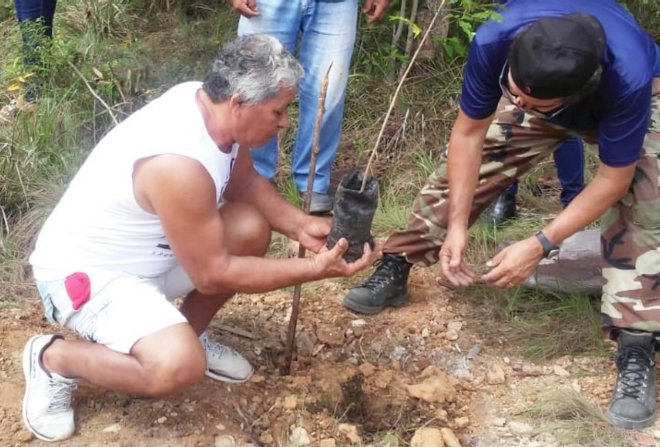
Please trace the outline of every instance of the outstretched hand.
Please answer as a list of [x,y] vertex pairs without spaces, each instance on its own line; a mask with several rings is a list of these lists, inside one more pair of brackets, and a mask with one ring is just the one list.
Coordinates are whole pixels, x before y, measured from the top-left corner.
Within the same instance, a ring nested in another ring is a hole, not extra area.
[[533,274],[534,270],[543,256],[543,249],[534,236],[506,247],[499,252],[485,264],[492,270],[481,277],[483,281],[499,288],[509,288],[517,286],[521,284]]
[[468,286],[474,283],[475,278],[475,274],[467,265],[464,261],[464,254],[467,244],[468,236],[467,229],[462,229],[458,230],[450,230],[447,235],[440,251],[440,261],[443,274],[454,286]]
[[239,13],[244,16],[248,18],[260,15],[259,11],[257,7],[257,0],[232,0],[232,8]]
[[321,278],[325,278],[345,276],[351,276],[360,271],[372,265],[381,255],[382,246],[380,242],[377,242],[373,249],[365,242],[362,257],[354,262],[348,262],[342,257],[349,248],[349,244],[346,238],[342,238],[337,241],[333,248],[329,249],[325,246],[313,260],[318,266],[321,273]]

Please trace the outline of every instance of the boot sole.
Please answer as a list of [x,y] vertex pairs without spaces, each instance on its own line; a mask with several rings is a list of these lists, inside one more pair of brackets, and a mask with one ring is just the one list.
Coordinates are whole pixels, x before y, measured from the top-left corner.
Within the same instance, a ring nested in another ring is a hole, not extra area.
[[405,296],[397,298],[397,299],[387,303],[382,306],[365,306],[359,303],[354,302],[348,296],[345,298],[343,303],[344,307],[356,313],[367,315],[373,315],[379,313],[387,307],[394,307],[396,308],[401,307],[407,304],[409,300],[407,293]]
[[206,376],[217,381],[232,383],[244,383],[248,381],[252,376],[255,370],[252,370],[248,376],[242,379],[234,378],[228,376],[217,374],[207,369],[205,373]]
[[655,412],[649,417],[645,419],[639,420],[632,420],[619,417],[614,415],[608,410],[607,415],[608,420],[614,425],[621,428],[630,429],[640,429],[652,426],[656,418],[656,414]]

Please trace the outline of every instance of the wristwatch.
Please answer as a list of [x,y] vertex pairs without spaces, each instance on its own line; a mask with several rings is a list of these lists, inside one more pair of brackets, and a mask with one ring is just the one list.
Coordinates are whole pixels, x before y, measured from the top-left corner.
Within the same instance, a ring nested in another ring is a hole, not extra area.
[[557,256],[559,252],[559,247],[551,242],[545,235],[541,230],[540,230],[535,233],[535,236],[542,246],[543,250],[543,256],[546,258],[553,258]]

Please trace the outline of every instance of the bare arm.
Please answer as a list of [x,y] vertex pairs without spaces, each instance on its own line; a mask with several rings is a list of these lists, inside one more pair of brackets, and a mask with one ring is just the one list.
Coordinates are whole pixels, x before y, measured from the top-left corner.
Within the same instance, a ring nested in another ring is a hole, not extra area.
[[636,164],[623,167],[611,167],[601,163],[594,178],[585,188],[558,216],[542,230],[549,240],[557,244],[596,220],[610,207],[624,196],[628,190],[634,175]]
[[325,238],[330,230],[330,220],[308,215],[285,200],[269,181],[259,175],[253,168],[250,152],[246,150],[240,150],[231,179],[224,196],[228,200],[244,201],[252,204],[261,212],[274,230],[292,239],[299,241],[308,249],[317,252],[325,245]]
[[471,284],[474,279],[474,275],[463,262],[463,257],[467,244],[468,221],[478,177],[485,137],[493,116],[479,120],[471,119],[460,110],[457,119],[453,127],[449,143],[447,165],[449,189],[449,214],[447,235],[440,253],[440,261],[444,275],[456,286],[465,286]]
[[271,259],[247,256],[233,256],[226,249],[224,241],[224,223],[217,209],[214,184],[206,171],[197,161],[177,155],[161,155],[142,162],[136,171],[134,182],[137,198],[143,208],[157,214],[161,221],[167,238],[177,258],[191,278],[197,290],[206,294],[214,294],[221,290],[234,290],[242,292],[263,292],[295,284],[333,276],[349,276],[371,264],[371,253],[354,263],[348,264],[341,257],[347,246],[345,241],[342,247],[324,252],[313,258]]

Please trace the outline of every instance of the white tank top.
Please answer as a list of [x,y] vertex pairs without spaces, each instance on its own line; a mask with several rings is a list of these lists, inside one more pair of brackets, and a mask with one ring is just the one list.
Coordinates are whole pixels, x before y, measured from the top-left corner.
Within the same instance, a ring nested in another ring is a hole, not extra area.
[[135,200],[132,175],[137,160],[160,154],[177,154],[192,158],[202,164],[214,182],[218,205],[229,180],[238,149],[235,143],[230,153],[221,152],[208,133],[195,99],[196,93],[201,86],[201,82],[189,82],[178,85],[133,114],[106,135],[92,151],[42,228],[30,259],[36,280],[46,280],[62,278],[74,272],[92,268],[117,270],[145,277],[159,276],[177,264],[158,217],[142,209]]

